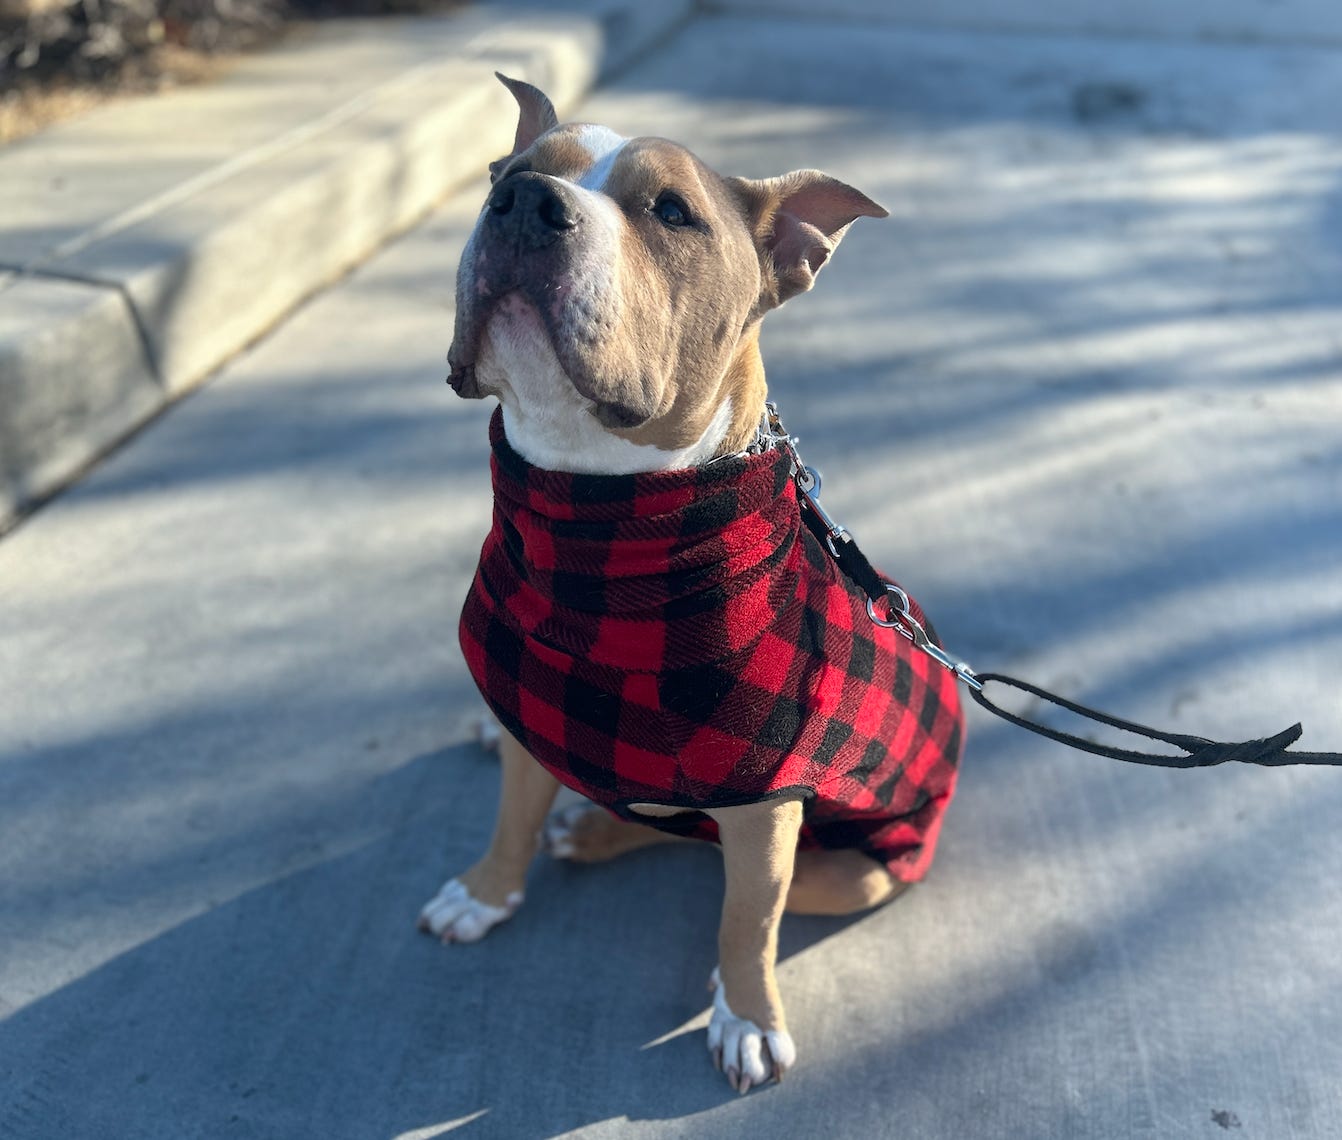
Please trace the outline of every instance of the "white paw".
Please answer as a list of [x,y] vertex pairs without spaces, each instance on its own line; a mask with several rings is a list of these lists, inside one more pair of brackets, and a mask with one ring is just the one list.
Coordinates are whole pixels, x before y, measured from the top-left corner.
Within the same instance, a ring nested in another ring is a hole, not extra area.
[[546,854],[557,859],[572,858],[576,852],[574,829],[578,820],[594,809],[588,801],[571,804],[552,813],[546,819],[542,833],[542,847]]
[[454,878],[447,881],[435,896],[423,907],[418,922],[419,929],[436,935],[445,943],[478,941],[490,930],[510,917],[523,902],[523,892],[514,892],[508,895],[504,906],[494,906],[475,899],[460,881]]
[[752,1021],[738,1016],[729,1008],[718,970],[715,966],[709,984],[714,989],[713,1009],[707,1033],[708,1048],[719,1071],[725,1071],[733,1089],[744,1095],[752,1086],[765,1084],[770,1079],[781,1080],[785,1073],[796,1062],[796,1049],[790,1034],[784,1031],[763,1031]]

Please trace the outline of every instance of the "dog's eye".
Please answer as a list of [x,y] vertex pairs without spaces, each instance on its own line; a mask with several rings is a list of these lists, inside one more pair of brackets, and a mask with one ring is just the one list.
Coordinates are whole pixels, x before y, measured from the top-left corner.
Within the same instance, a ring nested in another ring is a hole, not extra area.
[[654,204],[652,212],[661,222],[669,227],[677,228],[692,225],[692,220],[688,209],[682,201],[674,195],[667,193],[663,193]]

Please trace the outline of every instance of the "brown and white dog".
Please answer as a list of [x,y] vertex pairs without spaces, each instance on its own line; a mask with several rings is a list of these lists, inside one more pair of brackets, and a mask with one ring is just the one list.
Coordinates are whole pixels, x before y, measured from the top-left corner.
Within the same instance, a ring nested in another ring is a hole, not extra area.
[[[850,224],[859,216],[882,217],[887,212],[860,192],[815,170],[760,181],[720,176],[680,145],[658,138],[624,138],[601,125],[559,124],[549,98],[527,83],[500,77],[519,103],[520,116],[512,153],[492,164],[493,187],[463,255],[458,276],[456,330],[449,356],[452,384],[461,395],[498,397],[509,444],[527,461],[548,470],[616,474],[689,467],[744,449],[755,437],[767,389],[757,340],[763,315],[810,286]],[[781,1076],[796,1058],[775,979],[777,933],[782,912],[845,914],[885,903],[903,887],[882,864],[855,850],[796,850],[803,813],[801,800],[787,797],[712,811],[724,853],[726,884],[709,1046],[738,1092]],[[494,837],[483,859],[445,884],[420,915],[420,927],[447,942],[474,942],[517,910],[528,869],[542,844],[555,856],[590,862],[672,837],[590,806],[548,817],[559,785],[506,731],[500,743],[503,787]],[[650,803],[633,807],[651,816],[670,810]]]

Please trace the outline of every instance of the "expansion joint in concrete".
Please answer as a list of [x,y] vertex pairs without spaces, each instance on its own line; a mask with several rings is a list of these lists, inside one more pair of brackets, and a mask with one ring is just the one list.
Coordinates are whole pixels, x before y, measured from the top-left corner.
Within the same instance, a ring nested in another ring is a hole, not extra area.
[[20,266],[0,261],[0,274],[8,272],[14,275],[12,281],[6,283],[5,287],[29,279],[44,279],[114,291],[120,296],[135,330],[148,370],[158,385],[166,391],[167,385],[151,335],[128,287],[122,282],[104,280],[76,272],[34,265]]

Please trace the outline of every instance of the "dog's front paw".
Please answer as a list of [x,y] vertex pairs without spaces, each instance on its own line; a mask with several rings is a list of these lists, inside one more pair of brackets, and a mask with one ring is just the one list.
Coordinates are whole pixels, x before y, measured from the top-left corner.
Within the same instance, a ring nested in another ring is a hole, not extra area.
[[419,930],[437,935],[445,943],[478,941],[493,928],[509,918],[523,902],[523,892],[515,891],[507,895],[503,906],[490,905],[475,898],[460,880],[454,878],[447,881],[435,896],[422,909],[418,922]]
[[714,968],[709,984],[714,989],[713,1008],[707,1035],[708,1048],[719,1071],[725,1071],[729,1082],[735,1091],[744,1095],[753,1086],[765,1084],[771,1079],[780,1080],[796,1059],[796,1049],[790,1034],[783,1030],[762,1030],[755,1022],[735,1015],[728,1004],[718,969]]

